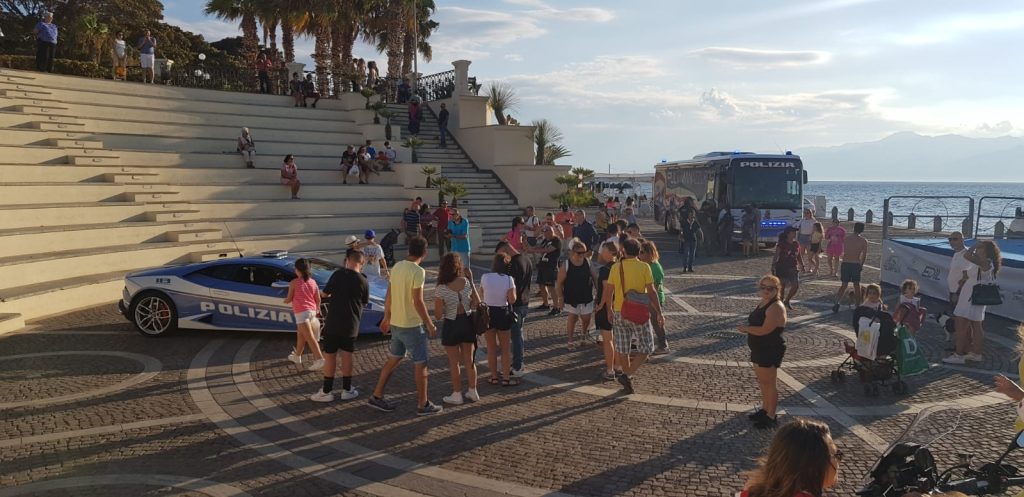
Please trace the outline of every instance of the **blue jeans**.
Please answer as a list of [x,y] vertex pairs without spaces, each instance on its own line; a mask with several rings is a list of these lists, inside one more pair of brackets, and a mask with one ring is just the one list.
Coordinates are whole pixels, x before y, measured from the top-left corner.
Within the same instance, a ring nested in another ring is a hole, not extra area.
[[442,148],[446,147],[446,137],[447,133],[446,124],[440,124],[439,127],[439,137],[440,145]]
[[681,250],[684,256],[684,268],[688,269],[692,269],[695,256],[698,244],[698,241],[686,241],[684,240],[681,245]]
[[391,336],[389,347],[389,352],[392,357],[400,358],[409,357],[413,362],[418,364],[427,362],[428,358],[428,340],[427,335],[423,326],[419,326],[410,328],[406,328],[395,326],[391,326],[390,332]]
[[511,325],[511,337],[512,357],[511,366],[513,370],[523,369],[523,360],[525,349],[523,335],[523,328],[528,311],[528,306],[514,306],[513,309],[515,321]]

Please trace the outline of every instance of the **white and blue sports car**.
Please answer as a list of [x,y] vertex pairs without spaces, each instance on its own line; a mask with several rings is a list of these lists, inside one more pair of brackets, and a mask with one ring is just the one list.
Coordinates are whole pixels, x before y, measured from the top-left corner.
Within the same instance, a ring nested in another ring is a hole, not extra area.
[[[291,280],[295,278],[294,263],[298,258],[281,251],[272,251],[257,257],[244,257],[134,272],[126,275],[122,299],[118,304],[120,311],[143,335],[156,337],[172,332],[179,328],[218,330],[296,332],[291,306],[283,303]],[[380,333],[378,326],[383,317],[383,308],[388,281],[369,275],[370,302],[364,310],[360,326],[360,334]],[[320,259],[310,258],[314,278],[322,290],[330,277],[340,266]],[[324,317],[328,316],[326,298],[321,310]]]

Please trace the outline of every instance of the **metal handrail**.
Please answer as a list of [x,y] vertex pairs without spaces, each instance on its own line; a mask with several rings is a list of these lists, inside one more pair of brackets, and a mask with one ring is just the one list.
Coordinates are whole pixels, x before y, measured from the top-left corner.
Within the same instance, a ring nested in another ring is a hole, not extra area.
[[[974,237],[980,236],[981,224],[982,219],[998,219],[1001,221],[1008,219],[1007,215],[1004,215],[1006,208],[1014,202],[1019,202],[1024,203],[1024,197],[987,196],[980,198],[978,202],[978,211],[976,217]],[[982,214],[983,210],[983,205],[985,200],[1004,200],[1011,201],[1003,206],[1003,212],[999,215],[986,215]],[[1017,208],[1010,219],[1017,219],[1017,212],[1023,207],[1015,206]],[[993,229],[996,227],[994,223]]]
[[965,218],[973,223],[975,210],[975,202],[973,198],[968,196],[890,196],[885,199],[883,207],[882,234],[883,241],[889,238],[890,224],[890,219],[908,217],[910,216],[897,216],[891,213],[890,206],[891,200],[896,199],[944,200],[967,200],[969,204],[968,214]]

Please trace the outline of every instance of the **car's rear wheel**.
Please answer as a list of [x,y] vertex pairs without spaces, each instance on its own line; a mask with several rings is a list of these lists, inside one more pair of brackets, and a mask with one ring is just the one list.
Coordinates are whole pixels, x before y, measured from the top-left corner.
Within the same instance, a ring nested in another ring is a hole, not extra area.
[[177,312],[174,303],[166,294],[156,291],[146,291],[135,297],[129,310],[129,315],[137,331],[148,337],[156,337],[171,333],[177,330]]

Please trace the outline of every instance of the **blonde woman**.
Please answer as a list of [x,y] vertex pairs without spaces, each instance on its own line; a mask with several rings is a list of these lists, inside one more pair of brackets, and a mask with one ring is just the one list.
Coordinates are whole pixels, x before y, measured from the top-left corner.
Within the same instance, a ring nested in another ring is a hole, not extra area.
[[786,349],[785,342],[782,336],[787,320],[786,308],[780,299],[781,281],[774,275],[765,275],[758,281],[758,293],[761,300],[757,307],[748,317],[748,324],[737,327],[738,331],[748,334],[748,346],[751,352],[750,358],[762,396],[762,408],[749,416],[755,427],[761,429],[776,427],[776,413],[778,402],[777,372],[782,363]]

